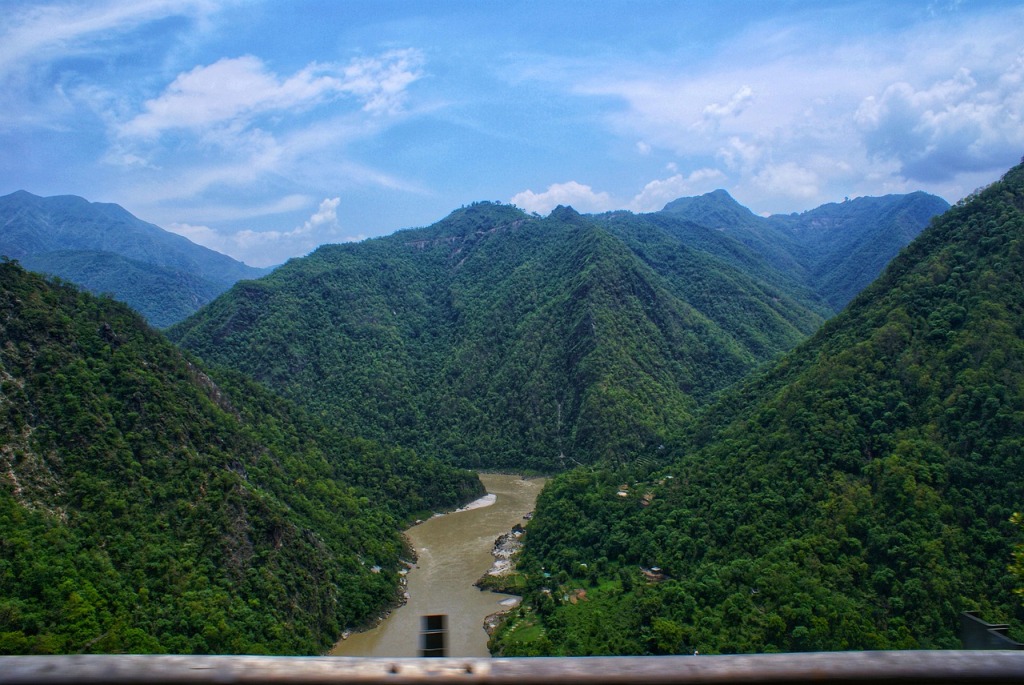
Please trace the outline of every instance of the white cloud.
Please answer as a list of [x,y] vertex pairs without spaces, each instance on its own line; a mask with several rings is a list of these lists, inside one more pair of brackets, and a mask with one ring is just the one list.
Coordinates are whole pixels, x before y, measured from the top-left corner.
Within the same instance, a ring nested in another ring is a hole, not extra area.
[[405,89],[421,76],[422,57],[416,50],[392,50],[374,58],[360,58],[345,66],[313,62],[291,76],[282,77],[270,71],[261,59],[251,55],[234,58],[226,58],[181,74],[159,96],[144,102],[143,111],[119,127],[119,134],[128,137],[154,138],[169,130],[226,127],[230,130],[245,130],[257,115],[269,112],[292,114],[344,95],[351,95],[362,102],[364,110],[374,112],[396,112],[400,107]]
[[753,99],[754,93],[753,89],[747,85],[742,85],[729,99],[726,103],[711,103],[704,107],[701,120],[694,123],[693,127],[702,130],[717,127],[722,120],[740,115],[749,106]]
[[253,266],[263,267],[277,265],[291,258],[305,255],[322,244],[357,240],[363,237],[343,237],[337,216],[337,210],[341,198],[325,198],[314,213],[302,224],[289,231],[266,230],[262,231],[244,229],[232,232],[218,231],[208,226],[183,223],[170,223],[167,229],[183,236],[196,243],[231,256]]
[[[131,171],[129,193],[137,203],[155,209],[172,201],[179,205],[225,198],[227,194],[244,188],[250,196],[280,188],[305,189],[321,187],[326,177],[337,183],[378,186],[411,192],[424,192],[416,184],[351,160],[345,148],[354,141],[371,138],[406,115],[401,109],[407,85],[420,76],[421,54],[414,50],[391,50],[376,57],[355,59],[346,66],[312,63],[291,74],[277,74],[255,56],[219,60],[179,74],[161,94],[149,100],[132,115],[111,126],[116,135],[104,161]],[[320,108],[309,117],[303,112]]]
[[748,170],[756,167],[764,155],[764,149],[762,145],[748,140],[744,140],[739,136],[732,136],[717,150],[716,157],[723,161],[728,168],[735,170]]
[[[687,175],[676,173],[666,179],[656,179],[649,182],[631,200],[624,202],[615,199],[608,192],[597,192],[590,186],[574,181],[550,185],[546,191],[539,193],[527,190],[515,195],[509,202],[527,211],[546,214],[559,205],[571,206],[581,213],[598,213],[618,209],[626,209],[636,212],[650,212],[660,210],[669,202],[680,197],[702,194],[718,187],[726,178],[725,174],[716,168],[700,168]],[[666,166],[672,171],[677,167],[673,162]]]
[[404,99],[404,93],[407,87],[422,76],[421,68],[424,60],[420,52],[414,49],[392,50],[376,58],[365,58],[354,60],[344,68],[344,90],[364,100],[364,110],[371,111],[392,113],[400,109]]
[[891,84],[879,95],[865,98],[856,112],[856,120],[864,135],[864,141],[869,153],[879,158],[896,160],[904,177],[924,181],[944,181],[963,171],[975,171],[1008,166],[1024,148],[1024,52],[1015,62],[999,72],[976,75],[966,68],[961,68],[950,78],[933,82],[920,89],[904,81]]
[[817,197],[819,192],[820,179],[814,171],[802,167],[792,162],[780,164],[770,164],[761,169],[753,180],[754,184],[774,196],[803,199],[811,199]]
[[738,89],[733,95],[728,102],[724,104],[714,103],[708,105],[704,108],[703,113],[705,118],[710,118],[721,119],[730,116],[736,116],[744,111],[753,98],[753,89],[749,86],[745,85]]
[[231,241],[225,236],[210,227],[203,225],[195,225],[184,223],[171,223],[166,226],[167,230],[182,236],[195,243],[222,253],[231,255]]
[[333,230],[338,228],[337,215],[336,211],[341,199],[339,197],[323,199],[316,213],[311,216],[300,229],[296,229],[296,232],[305,233],[309,233],[319,228],[326,227]]
[[608,193],[596,192],[589,186],[573,181],[551,184],[546,191],[539,193],[530,190],[526,190],[517,194],[510,199],[511,203],[527,211],[542,214],[546,214],[559,205],[571,206],[581,213],[596,213],[610,210],[615,208],[615,204]]
[[[811,158],[827,157],[835,161],[834,168],[839,170],[839,161],[864,156],[857,146],[857,137],[850,113],[859,101],[845,93],[834,95],[837,82],[855,90],[859,83],[850,77],[847,64],[829,66],[829,60],[822,57],[820,69],[786,60],[725,67],[705,74],[666,75],[660,84],[638,73],[634,82],[606,82],[602,85],[588,84],[586,93],[597,95],[617,95],[626,101],[626,109],[610,113],[608,120],[614,131],[647,141],[655,151],[668,152],[692,166],[709,166],[716,162],[729,171],[731,184],[725,187],[735,194],[741,185],[746,188],[745,199],[760,211],[793,211],[793,196],[807,201],[808,208],[818,201],[827,201],[826,186],[837,177],[827,169],[821,183],[804,184],[781,197],[772,191],[788,169],[773,168],[784,163],[809,168]],[[810,198],[805,192],[813,186],[820,195]]]
[[[643,140],[653,155],[666,151],[694,166],[717,160],[732,174],[733,188],[744,187],[747,199],[761,211],[793,211],[793,198],[805,198],[808,207],[849,194],[915,181],[915,186],[954,197],[972,190],[979,172],[993,177],[1017,160],[1024,149],[1024,63],[1020,46],[1024,41],[1024,10],[1014,8],[968,15],[948,14],[888,31],[832,31],[859,10],[850,7],[825,10],[834,15],[828,25],[808,15],[806,24],[753,24],[696,63],[666,58],[659,70],[646,63],[610,62],[582,77],[571,62],[560,72],[558,63],[533,73],[552,80],[564,74],[564,87],[579,96],[618,100],[620,106],[604,110],[608,128],[628,140]],[[781,186],[788,179],[797,185],[787,190]],[[868,186],[866,179],[886,177]]]
[[681,197],[697,195],[711,191],[727,177],[717,169],[705,168],[696,170],[687,176],[676,174],[668,178],[654,180],[646,184],[642,191],[635,196],[629,204],[628,209],[637,212],[651,212],[660,210],[669,202]]

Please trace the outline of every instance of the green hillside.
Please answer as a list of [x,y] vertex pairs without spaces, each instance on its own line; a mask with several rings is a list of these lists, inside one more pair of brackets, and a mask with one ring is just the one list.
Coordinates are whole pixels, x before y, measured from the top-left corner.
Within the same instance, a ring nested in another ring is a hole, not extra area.
[[[640,238],[656,221],[630,215],[594,219],[561,207],[546,218],[532,217],[511,206],[480,203],[459,210],[435,225],[357,244],[325,246],[306,258],[291,261],[260,282],[244,282],[168,333],[175,340],[208,361],[240,370],[359,435],[398,444],[463,465],[551,470],[602,459],[623,460],[658,448],[676,425],[715,393],[805,337],[823,321],[823,303],[734,240],[694,241],[662,230]],[[745,263],[731,252],[742,248]]]
[[770,359],[791,348],[819,327],[824,319],[835,313],[829,304],[805,282],[800,268],[788,263],[781,269],[761,252],[756,251],[725,231],[678,218],[666,212],[634,215],[623,211],[595,217],[610,232],[625,242],[642,261],[666,280],[667,287],[716,323],[760,359]]
[[857,198],[840,203],[830,203],[800,214],[772,216],[769,220],[797,241],[801,248],[810,283],[838,311],[874,280],[898,251],[918,235],[931,218],[947,210],[950,205],[940,198],[919,191],[910,194]]
[[133,260],[114,253],[80,250],[76,251],[57,251],[25,256],[18,260],[26,269],[59,277],[93,293],[107,295],[129,304],[140,313],[155,327],[165,327],[185,318],[225,290],[225,286],[207,281],[188,272],[171,269]]
[[476,477],[406,452],[339,435],[237,374],[204,371],[123,305],[47,282],[6,260],[0,268],[0,653],[160,652],[316,654],[328,647],[344,629],[370,620],[395,597],[402,524],[422,511],[459,504],[481,494]]
[[[505,654],[693,653],[958,647],[957,615],[976,608],[991,622],[1011,622],[1019,632],[1024,616],[1008,568],[1020,531],[1009,520],[1024,496],[1024,164],[1009,171],[1004,179],[950,210],[927,229],[845,311],[765,373],[741,384],[702,413],[661,464],[643,463],[627,468],[578,469],[554,479],[542,494],[521,565],[529,580],[528,604],[495,639],[495,650]],[[587,588],[587,601],[565,602],[575,588]]]

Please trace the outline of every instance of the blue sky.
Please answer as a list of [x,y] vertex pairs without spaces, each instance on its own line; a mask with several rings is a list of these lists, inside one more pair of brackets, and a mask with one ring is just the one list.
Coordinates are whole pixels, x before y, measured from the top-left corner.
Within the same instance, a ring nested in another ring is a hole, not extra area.
[[72,194],[123,205],[138,216],[254,265],[276,264],[328,242],[355,240],[434,222],[465,203],[498,199],[544,215],[559,203],[587,212],[621,209],[655,211],[674,198],[723,188],[758,214],[801,211],[846,197],[926,190],[953,201],[994,180],[1024,156],[1024,12],[1019,2],[944,1],[558,2],[353,1],[127,0],[47,3],[0,0],[0,195],[22,189],[41,195]]

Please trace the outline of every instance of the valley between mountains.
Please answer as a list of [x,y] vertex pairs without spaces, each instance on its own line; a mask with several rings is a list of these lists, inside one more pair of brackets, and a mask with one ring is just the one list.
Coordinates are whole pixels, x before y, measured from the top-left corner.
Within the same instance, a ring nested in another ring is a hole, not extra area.
[[[544,218],[497,202],[466,205],[435,224],[353,244],[327,245],[263,274],[236,263],[211,291],[205,253],[176,242],[176,263],[156,263],[170,253],[159,231],[114,206],[18,193],[0,199],[0,245],[10,259],[0,265],[0,653],[144,652],[317,654],[346,630],[365,625],[396,599],[406,523],[481,495],[476,469],[550,474],[509,586],[525,601],[491,640],[492,653],[508,655],[663,654],[956,647],[956,617],[966,609],[1022,629],[1020,526],[1010,520],[1024,500],[1024,168],[1015,166],[1001,180],[953,207],[926,193],[851,200],[792,215],[757,217],[722,191],[672,202],[659,212],[583,215],[562,206]],[[64,250],[41,240],[59,229]]]

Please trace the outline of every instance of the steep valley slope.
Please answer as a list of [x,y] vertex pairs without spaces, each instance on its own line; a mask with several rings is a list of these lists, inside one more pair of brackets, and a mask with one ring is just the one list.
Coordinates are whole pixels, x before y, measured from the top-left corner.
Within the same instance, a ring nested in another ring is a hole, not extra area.
[[0,275],[0,653],[160,652],[317,654],[333,643],[344,629],[370,621],[395,599],[403,524],[421,512],[458,505],[482,494],[475,475],[399,450],[341,436],[236,373],[207,372],[121,304],[49,282],[9,261],[2,261]]
[[[765,652],[811,650],[958,648],[958,613],[978,609],[988,621],[1012,623],[1019,640],[1024,612],[1015,591],[1024,581],[1007,572],[1021,532],[1009,519],[1024,503],[1024,164],[940,217],[888,266],[884,273],[811,339],[712,403],[659,461],[576,469],[551,480],[540,499],[520,565],[529,601],[494,639],[495,652],[506,655]],[[584,588],[587,602],[565,602]]]

